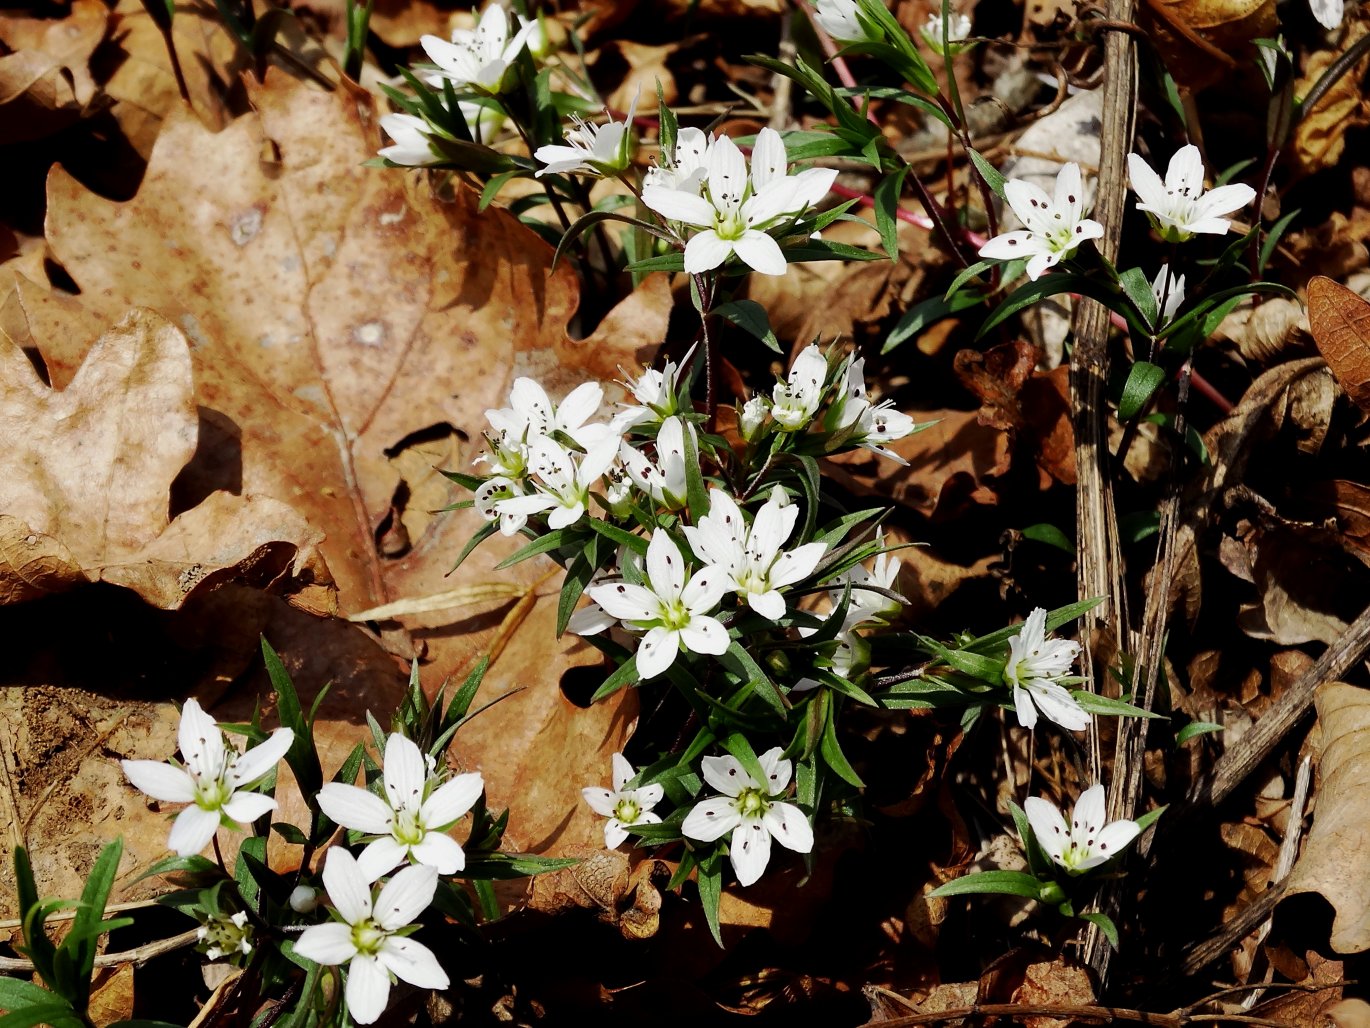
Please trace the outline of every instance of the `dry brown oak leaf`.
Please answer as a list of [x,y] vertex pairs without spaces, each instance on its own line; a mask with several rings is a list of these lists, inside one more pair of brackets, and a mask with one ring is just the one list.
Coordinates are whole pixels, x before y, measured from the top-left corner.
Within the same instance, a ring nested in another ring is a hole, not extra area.
[[343,91],[323,93],[273,71],[250,95],[256,111],[214,134],[183,112],[166,119],[138,196],[124,204],[96,197],[60,168],[49,177],[47,236],[53,254],[80,287],[82,305],[95,312],[147,304],[181,326],[190,338],[203,442],[183,486],[193,495],[220,487],[287,501],[327,536],[321,546],[344,614],[490,582],[518,582],[529,590],[526,603],[463,620],[464,611],[404,618],[407,634],[388,624],[386,641],[403,656],[424,652],[426,683],[462,674],[498,639],[502,647],[481,696],[524,690],[463,729],[458,759],[485,772],[492,804],[512,805],[510,845],[543,849],[592,840],[599,827],[577,801],[579,787],[605,778],[610,755],[630,733],[635,710],[632,694],[582,710],[564,698],[558,684],[567,668],[599,663],[596,652],[570,637],[554,640],[557,579],[542,557],[501,573],[492,568],[516,543],[494,538],[449,577],[454,558],[482,522],[473,512],[431,513],[466,496],[434,469],[467,469],[481,448],[486,408],[504,406],[514,377],[532,374],[557,398],[586,378],[606,379],[646,358],[664,330],[670,298],[663,282],[639,290],[595,337],[574,343],[564,329],[578,299],[569,269],[549,276],[550,248],[503,210],[480,211],[471,191],[435,196],[423,175],[362,166],[382,143],[372,99]]
[[264,585],[305,567],[321,537],[298,514],[276,499],[213,492],[197,505],[168,521],[171,485],[196,450],[198,431],[188,343],[181,331],[153,312],[135,309],[98,340],[68,386],[57,392],[42,381],[22,349],[0,334],[0,433],[8,440],[0,455],[0,604],[29,599],[91,580],[129,587],[154,606],[174,610],[191,595],[230,578],[248,578]]
[[42,19],[13,14],[0,14],[0,43],[6,51],[0,58],[0,145],[37,139],[62,130],[90,109],[98,90],[89,68],[90,58],[105,37],[109,14],[101,0],[75,0],[66,18]]
[[1308,284],[1309,320],[1315,343],[1339,384],[1353,401],[1364,410],[1370,410],[1370,303],[1348,288],[1325,276],[1316,276]]

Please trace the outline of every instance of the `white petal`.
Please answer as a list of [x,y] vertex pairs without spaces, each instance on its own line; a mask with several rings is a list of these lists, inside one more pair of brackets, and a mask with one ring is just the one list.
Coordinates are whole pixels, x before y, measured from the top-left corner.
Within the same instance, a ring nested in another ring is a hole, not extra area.
[[628,837],[628,832],[617,818],[610,818],[606,823],[604,829],[605,848],[612,850],[617,849]]
[[384,757],[383,774],[384,788],[392,808],[396,810],[407,808],[417,810],[420,806],[427,775],[426,765],[421,752],[413,741],[398,733],[392,733],[387,740]]
[[684,265],[686,273],[699,274],[719,267],[733,251],[733,243],[723,240],[712,228],[695,234],[687,243],[684,255]]
[[746,597],[747,604],[761,616],[773,621],[782,618],[785,614],[787,608],[786,601],[779,591],[773,589],[763,593],[749,592]]
[[341,846],[333,846],[328,849],[322,874],[324,885],[331,902],[347,924],[354,925],[371,916],[372,908],[370,888],[357,866],[357,860]]
[[264,741],[234,759],[226,777],[227,782],[234,787],[249,786],[270,773],[290,749],[293,741],[293,730],[286,728],[278,728]]
[[375,919],[382,928],[391,931],[412,923],[431,903],[436,890],[438,873],[434,868],[422,865],[406,867],[388,881],[377,898],[375,906]]
[[735,580],[728,567],[720,565],[711,565],[694,574],[686,585],[679,599],[694,617],[716,608],[725,593],[736,586]]
[[419,988],[434,989],[447,989],[450,984],[448,976],[442,969],[433,953],[425,946],[411,939],[402,937],[390,937],[383,942],[378,955],[382,963],[400,979]]
[[580,427],[597,411],[603,400],[603,389],[597,382],[589,381],[581,384],[565,397],[557,409],[557,423],[564,430],[572,430]]
[[776,746],[759,755],[758,760],[766,777],[762,784],[767,795],[775,796],[783,793],[790,782],[793,770],[793,762],[783,758],[783,747]]
[[223,805],[222,812],[232,821],[242,826],[247,825],[268,813],[277,809],[276,799],[259,793],[247,792],[235,792]]
[[206,714],[194,698],[190,698],[185,701],[178,730],[178,744],[188,771],[197,778],[214,780],[219,778],[224,766],[225,748],[222,733],[213,719]]
[[744,887],[754,883],[761,877],[769,861],[771,845],[771,836],[760,818],[743,820],[731,836],[729,856],[739,884]]
[[439,787],[422,805],[420,817],[423,824],[430,829],[445,828],[455,822],[469,811],[484,790],[484,783],[481,774],[477,772],[457,775]]
[[1083,843],[1087,837],[1092,838],[1102,830],[1106,821],[1106,799],[1103,784],[1096,783],[1079,796],[1072,813],[1071,830],[1077,840]]
[[412,847],[410,851],[412,858],[420,864],[435,868],[439,874],[450,875],[462,871],[465,866],[464,850],[454,839],[440,831],[428,831],[420,842]]
[[679,221],[701,228],[708,228],[714,224],[715,211],[712,205],[699,195],[681,190],[649,185],[643,189],[642,199],[645,205],[669,221]]
[[745,159],[734,142],[728,136],[720,136],[710,149],[707,162],[708,170],[707,180],[710,198],[717,211],[735,211],[740,208],[746,186],[747,172]]
[[814,838],[811,826],[801,810],[792,804],[781,802],[774,802],[763,816],[765,826],[773,838],[782,845],[795,852],[808,853],[813,849]]
[[1034,255],[1030,258],[1026,266],[1025,271],[1031,281],[1035,281],[1050,268],[1057,264],[1060,259],[1060,255],[1052,252],[1042,252]]
[[1188,189],[1190,199],[1197,199],[1203,189],[1205,171],[1200,152],[1195,144],[1187,144],[1179,149],[1172,157],[1168,165],[1165,181],[1165,189],[1177,192]]
[[679,652],[680,633],[659,626],[653,628],[645,635],[636,652],[638,672],[644,680],[652,678],[668,669],[675,660]]
[[611,817],[614,813],[618,798],[618,794],[607,789],[596,787],[584,787],[582,791],[582,797],[595,813],[602,816]]
[[443,70],[460,74],[466,71],[470,64],[466,49],[433,35],[423,35],[420,41],[422,48],[430,59]]
[[1015,179],[1007,182],[1004,187],[1004,194],[1012,209],[1019,219],[1030,231],[1040,232],[1049,227],[1047,213],[1052,207],[1052,201],[1043,190],[1035,184],[1025,180]]
[[342,964],[352,959],[358,952],[352,940],[351,927],[336,921],[309,927],[301,934],[294,947],[295,953],[317,963],[330,966]]
[[1083,710],[1067,690],[1057,684],[1038,679],[1030,685],[1035,704],[1048,719],[1070,731],[1080,731],[1086,729],[1091,721],[1091,716]]
[[978,251],[978,255],[984,258],[996,260],[1008,260],[1028,257],[1043,250],[1045,245],[1030,232],[1022,230],[999,234],[986,242]]
[[1310,0],[1310,8],[1316,20],[1325,28],[1329,30],[1335,30],[1340,26],[1344,15],[1344,0]]
[[371,1024],[378,1020],[384,1011],[389,998],[390,980],[388,972],[376,957],[359,954],[350,961],[345,991],[345,995],[348,1012],[357,1024]]
[[1165,185],[1151,166],[1137,154],[1131,152],[1128,156],[1129,175],[1132,188],[1143,204],[1154,205],[1163,203],[1166,196]]
[[707,756],[701,759],[702,774],[706,782],[719,791],[730,797],[737,797],[743,789],[759,788],[759,785],[734,756],[725,754],[720,756]]
[[759,273],[772,276],[780,276],[785,274],[788,266],[783,253],[775,239],[763,232],[749,228],[742,236],[732,242],[732,248],[740,260]]
[[679,636],[686,649],[696,653],[715,655],[720,655],[728,650],[730,643],[729,634],[719,621],[711,617],[703,616],[694,616],[690,622],[679,630]]
[[626,783],[633,777],[634,769],[622,753],[615,752],[611,757],[612,781],[616,791],[621,791]]
[[192,805],[181,811],[175,819],[168,841],[168,847],[182,857],[200,853],[212,840],[220,822],[220,814],[216,811],[207,811],[197,806]]
[[656,595],[647,587],[627,582],[619,582],[587,587],[586,594],[612,618],[627,621],[639,620],[650,621],[659,616],[661,604]]
[[1111,859],[1135,839],[1140,831],[1135,821],[1119,820],[1106,825],[1095,838],[1091,858],[1097,854],[1101,862]]
[[367,884],[373,883],[402,863],[407,862],[410,848],[396,840],[390,835],[385,835],[369,843],[362,851],[357,859],[357,869]]
[[324,814],[340,826],[372,834],[385,834],[391,830],[393,815],[392,810],[384,800],[367,790],[351,785],[331,781],[323,785],[317,796],[318,805]]
[[658,530],[653,533],[646,556],[646,568],[652,591],[664,599],[678,599],[683,591],[686,579],[685,562],[676,544],[665,531]]
[[1031,694],[1024,688],[1015,684],[1013,688],[1013,700],[1016,714],[1019,725],[1030,730],[1034,728],[1038,717],[1037,710],[1033,703]]
[[811,575],[827,550],[826,544],[814,542],[805,544],[781,555],[772,568],[768,577],[771,583],[778,587],[793,584]]
[[193,802],[195,795],[194,780],[183,770],[166,763],[147,760],[121,760],[121,766],[126,776],[135,788],[152,798],[160,801],[178,803]]
[[787,170],[787,157],[785,145],[779,133],[770,128],[764,128],[757,134],[751,157],[751,179],[755,190],[759,191],[772,181],[785,177]]
[[1069,839],[1069,830],[1059,809],[1045,798],[1029,797],[1024,801],[1024,809],[1034,836],[1041,847],[1053,860],[1059,860]]
[[1068,162],[1063,166],[1056,179],[1053,202],[1058,212],[1062,213],[1070,223],[1079,221],[1082,213],[1084,197],[1082,179],[1079,165],[1073,162]]
[[1245,207],[1255,199],[1256,193],[1252,187],[1244,184],[1233,184],[1218,187],[1206,193],[1196,206],[1195,219],[1200,220],[1237,211]]
[[682,823],[681,832],[685,837],[703,842],[712,842],[722,837],[741,823],[741,817],[734,807],[732,801],[724,797],[715,797],[696,804]]
[[662,800],[664,796],[664,787],[659,783],[653,783],[631,791],[632,797],[642,811],[644,819],[648,811]]

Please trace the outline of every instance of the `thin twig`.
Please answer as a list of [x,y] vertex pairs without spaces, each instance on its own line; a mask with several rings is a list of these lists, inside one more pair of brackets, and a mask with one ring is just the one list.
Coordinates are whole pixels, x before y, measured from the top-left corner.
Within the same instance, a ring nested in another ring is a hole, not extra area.
[[[141,965],[158,956],[195,943],[198,939],[199,929],[191,929],[176,936],[146,944],[129,950],[96,955],[94,959],[94,967],[103,967],[129,963]],[[32,973],[35,969],[34,964],[26,958],[16,958],[0,957],[0,973]]]

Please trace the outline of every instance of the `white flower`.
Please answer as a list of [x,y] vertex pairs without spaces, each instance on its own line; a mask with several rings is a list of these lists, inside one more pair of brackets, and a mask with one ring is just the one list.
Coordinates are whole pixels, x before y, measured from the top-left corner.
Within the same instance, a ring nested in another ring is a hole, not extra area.
[[522,530],[527,521],[527,516],[499,511],[499,505],[501,501],[524,495],[523,491],[513,480],[502,475],[497,475],[488,479],[479,486],[475,492],[473,502],[475,509],[486,521],[499,522],[500,532],[506,536],[511,536]]
[[829,417],[834,420],[837,428],[852,430],[841,439],[843,445],[853,445],[868,449],[904,465],[909,462],[883,444],[901,439],[917,431],[919,427],[910,416],[893,408],[892,401],[885,400],[878,404],[870,404],[864,381],[864,357],[850,361],[847,369],[845,389],[839,396]]
[[1058,808],[1045,798],[1031,797],[1026,800],[1024,806],[1034,837],[1053,861],[1073,875],[1108,861],[1135,839],[1141,830],[1135,822],[1120,820],[1105,824],[1106,812],[1104,786],[1096,783],[1080,795],[1073,810],[1069,827]]
[[583,455],[573,454],[549,437],[540,436],[530,444],[530,468],[536,479],[534,493],[495,501],[494,508],[501,517],[524,517],[549,510],[547,526],[555,531],[576,523],[588,510],[590,499],[589,487],[602,478],[613,462],[618,448],[618,441],[614,438],[605,438]]
[[374,881],[405,860],[434,867],[440,874],[453,874],[465,868],[464,850],[446,831],[471,808],[485,788],[480,773],[461,774],[443,783],[430,773],[422,753],[413,741],[395,732],[387,738],[383,766],[384,798],[365,789],[333,781],[324,785],[317,798],[321,811],[341,826],[377,836],[360,854],[357,867],[368,882]]
[[633,139],[631,131],[640,93],[632,101],[624,121],[620,123],[611,119],[604,125],[588,124],[578,117],[572,116],[574,127],[566,132],[566,145],[545,145],[537,149],[533,157],[547,166],[536,172],[536,177],[554,173],[580,173],[599,176],[625,170],[630,162]]
[[1339,28],[1344,14],[1344,0],[1310,0],[1310,7],[1314,17],[1324,28],[1330,31]]
[[293,732],[286,728],[277,728],[267,740],[241,754],[225,744],[223,733],[193,697],[184,703],[177,735],[184,766],[146,760],[121,760],[121,765],[130,782],[143,793],[159,801],[192,804],[176,815],[167,846],[181,856],[197,855],[211,841],[220,824],[231,827],[249,823],[278,808],[274,798],[247,790],[271,773],[292,745]]
[[770,401],[759,395],[751,398],[743,406],[739,415],[739,429],[744,438],[750,442],[754,442],[758,439],[770,412]]
[[717,268],[733,254],[755,271],[769,275],[784,275],[787,266],[782,250],[766,230],[787,225],[827,194],[837,174],[833,169],[809,169],[790,177],[784,143],[778,133],[766,127],[758,133],[752,156],[749,179],[746,160],[731,139],[721,136],[708,148],[705,196],[683,189],[654,185],[643,188],[643,203],[667,219],[701,229],[692,235],[683,254],[685,271],[694,275]]
[[[842,626],[831,641],[822,645],[815,663],[818,667],[824,667],[842,678],[850,680],[854,671],[864,670],[869,666],[870,644],[854,630],[870,620],[866,613],[850,607]],[[821,684],[818,680],[806,677],[799,680],[791,688],[791,692],[805,692],[816,688]],[[801,627],[798,634],[805,639],[818,631],[818,627]],[[828,614],[828,619],[834,615],[835,611]]]
[[451,80],[455,85],[473,87],[492,94],[501,92],[506,84],[506,72],[537,28],[536,22],[525,22],[515,36],[509,40],[509,20],[507,12],[497,3],[491,3],[485,9],[475,31],[460,29],[453,30],[451,43],[433,35],[423,35],[420,41],[429,58],[438,66],[441,76]]
[[823,398],[828,368],[827,359],[815,344],[810,344],[796,358],[790,369],[786,382],[776,384],[770,414],[785,433],[802,430],[810,424]]
[[853,0],[815,0],[814,21],[836,41],[847,43],[865,41],[877,41],[883,37],[878,31],[872,31],[862,20],[859,14],[858,4]]
[[625,826],[659,823],[662,819],[651,810],[664,796],[663,785],[655,783],[635,789],[623,788],[636,772],[620,752],[612,755],[612,772],[613,790],[597,787],[582,788],[582,796],[595,813],[609,818],[604,829],[605,846],[609,849],[616,849],[629,837]]
[[[972,26],[971,19],[965,14],[953,11],[949,13],[947,24],[946,49],[952,57],[966,49],[957,45],[969,36]],[[938,54],[944,54],[943,21],[941,10],[939,9],[929,14],[925,24],[920,27],[920,34],[931,49]]]
[[504,439],[530,441],[536,436],[562,433],[587,449],[611,434],[608,424],[586,422],[598,411],[603,399],[603,388],[596,382],[586,382],[575,388],[559,403],[553,403],[544,388],[532,378],[521,377],[515,380],[511,389],[509,407],[485,412],[488,421]]
[[675,511],[685,505],[687,492],[684,438],[687,431],[693,441],[696,436],[694,426],[678,417],[670,417],[663,421],[655,441],[656,457],[653,461],[641,451],[622,441],[618,456],[635,486],[655,502]]
[[1162,264],[1151,287],[1158,305],[1160,325],[1170,321],[1185,298],[1185,278],[1183,274],[1176,276],[1170,273],[1168,264]]
[[1137,209],[1146,213],[1163,238],[1169,242],[1183,242],[1198,234],[1226,234],[1230,227],[1230,220],[1223,217],[1248,205],[1256,196],[1255,190],[1244,184],[1226,185],[1204,192],[1204,168],[1198,148],[1190,143],[1171,156],[1164,183],[1151,167],[1137,154],[1129,154],[1128,162],[1131,185],[1139,199]]
[[1038,606],[1029,614],[1019,633],[1009,639],[1009,656],[1004,672],[1004,682],[1012,687],[1014,703],[1019,725],[1031,729],[1035,726],[1039,709],[1050,720],[1071,731],[1083,730],[1090,724],[1090,715],[1080,708],[1078,701],[1057,680],[1066,677],[1081,648],[1074,641],[1049,638],[1045,630],[1046,610]]
[[254,949],[250,941],[253,932],[248,923],[248,915],[244,910],[227,917],[221,915],[213,916],[196,930],[197,945],[202,946],[205,956],[212,962],[226,956],[248,955]]
[[730,641],[728,632],[718,620],[706,614],[717,606],[727,587],[727,579],[715,569],[705,568],[687,579],[685,562],[676,544],[665,531],[658,529],[652,535],[646,557],[646,586],[625,581],[588,586],[586,593],[606,614],[622,622],[627,627],[647,631],[637,649],[637,669],[644,681],[668,670],[682,649],[698,653],[716,655],[726,652]]
[[[840,603],[844,584],[852,584],[848,608],[849,616],[859,615],[859,624],[873,621],[885,623],[899,614],[902,604],[895,599],[866,587],[873,587],[897,592],[897,581],[902,561],[889,552],[881,552],[874,559],[872,569],[868,570],[858,563],[834,581],[835,587],[828,594],[834,605]],[[876,543],[880,546],[884,545],[883,531],[877,528]]]
[[621,404],[623,409],[614,415],[610,425],[616,433],[621,434],[638,425],[673,416],[680,407],[677,393],[679,373],[682,366],[688,363],[693,352],[693,346],[679,365],[670,359],[666,361],[661,371],[646,366],[638,378],[630,378],[621,366],[620,371],[625,377],[622,384],[637,401],[637,405]]
[[697,556],[726,574],[727,588],[745,599],[749,606],[764,617],[775,620],[785,616],[787,604],[779,590],[811,575],[827,548],[826,543],[812,542],[782,553],[781,548],[793,532],[799,513],[798,507],[786,501],[778,486],[749,526],[734,499],[721,489],[710,490],[710,512],[699,519],[696,526],[684,526],[683,530]]
[[399,933],[433,902],[439,872],[424,864],[403,869],[385,884],[373,904],[372,888],[353,857],[339,845],[329,848],[322,878],[339,921],[308,927],[293,947],[297,954],[324,966],[349,965],[344,994],[349,1014],[359,1024],[373,1024],[385,1010],[393,976],[424,989],[447,989],[450,981],[429,948]]
[[1084,218],[1084,194],[1079,166],[1072,162],[1064,165],[1057,176],[1054,198],[1049,197],[1041,188],[1024,180],[1009,180],[1003,189],[1011,208],[1026,228],[1001,234],[988,241],[978,252],[981,257],[998,260],[1029,258],[1025,272],[1034,281],[1049,268],[1072,255],[1082,242],[1103,236],[1101,223]]
[[714,841],[731,831],[729,857],[740,885],[747,886],[759,879],[769,860],[772,839],[798,853],[810,853],[814,841],[812,828],[800,808],[777,798],[786,792],[792,773],[792,761],[781,759],[782,748],[775,747],[760,755],[758,760],[765,775],[765,783],[758,783],[733,756],[703,757],[702,772],[706,782],[725,795],[709,798],[695,805],[682,824],[681,831],[686,837],[704,842]]
[[380,157],[404,166],[421,166],[440,162],[444,159],[430,145],[431,128],[425,119],[407,114],[396,113],[383,116],[380,120],[380,126],[394,141],[393,145],[385,147],[378,151]]
[[701,190],[707,171],[707,156],[712,140],[699,128],[688,127],[678,130],[674,151],[671,155],[662,154],[662,164],[648,169],[644,178],[644,185],[688,192],[697,196]]

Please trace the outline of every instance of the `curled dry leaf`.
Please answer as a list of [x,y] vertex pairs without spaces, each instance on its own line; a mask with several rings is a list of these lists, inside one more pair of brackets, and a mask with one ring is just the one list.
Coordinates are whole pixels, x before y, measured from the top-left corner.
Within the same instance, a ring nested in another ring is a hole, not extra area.
[[188,344],[182,332],[151,311],[133,311],[95,344],[68,387],[58,392],[43,383],[23,352],[9,340],[0,340],[0,425],[11,442],[0,456],[0,554],[0,596],[14,603],[92,580],[130,587],[152,605],[174,610],[194,594],[232,578],[253,580],[265,585],[303,573],[321,536],[285,504],[272,498],[215,492],[169,522],[167,514],[173,482],[196,451],[198,432]]
[[28,141],[57,132],[88,111],[98,92],[88,61],[105,36],[109,17],[106,6],[98,0],[76,0],[65,18],[40,19],[11,14],[0,15],[0,42],[9,51],[0,57],[0,145]]
[[1251,40],[1271,36],[1277,29],[1277,16],[1274,0],[1147,0],[1139,9],[1140,20],[1152,35],[1155,44],[1180,85],[1196,92],[1238,72],[1249,73],[1255,83],[1261,81],[1254,68],[1255,54]]
[[1370,411],[1370,303],[1346,287],[1325,276],[1317,276],[1308,285],[1309,318],[1314,340],[1337,381],[1355,403],[1364,410]]
[[627,854],[618,850],[601,850],[567,855],[585,856],[576,866],[537,878],[532,885],[529,907],[545,913],[556,913],[566,909],[579,908],[595,911],[601,920],[618,927],[625,938],[638,940],[653,937],[658,930],[663,888],[670,879],[673,867],[664,861],[649,858],[632,865]]
[[[1093,1004],[1095,996],[1088,972],[1080,965],[1063,957],[1055,960],[1030,963],[1024,970],[1022,983],[1013,995],[1013,1001],[1030,1006],[1075,1006]],[[1066,1028],[1073,1020],[1040,1015],[1024,1015],[1022,1022],[1027,1028]]]
[[[1361,86],[1370,58],[1363,57],[1337,80],[1312,109],[1304,112],[1295,125],[1292,143],[1293,152],[1301,171],[1307,175],[1337,165],[1343,157],[1347,136],[1370,123],[1370,103]],[[1334,62],[1370,31],[1370,27],[1364,21],[1348,20],[1348,33],[1339,43],[1337,50],[1319,49],[1308,57],[1304,73],[1295,86],[1295,96],[1305,96]]]
[[1321,686],[1315,700],[1323,738],[1320,762],[1320,781],[1314,818],[1307,842],[1290,876],[1287,894],[1316,893],[1324,897],[1336,911],[1329,943],[1334,951],[1345,954],[1360,953],[1370,949],[1370,818],[1365,807],[1370,793],[1370,691],[1337,681]]

